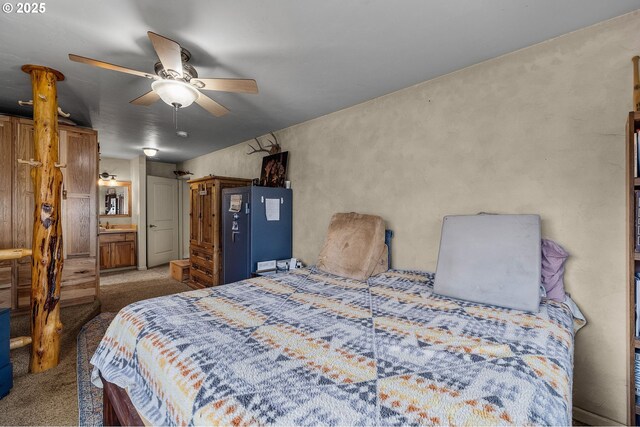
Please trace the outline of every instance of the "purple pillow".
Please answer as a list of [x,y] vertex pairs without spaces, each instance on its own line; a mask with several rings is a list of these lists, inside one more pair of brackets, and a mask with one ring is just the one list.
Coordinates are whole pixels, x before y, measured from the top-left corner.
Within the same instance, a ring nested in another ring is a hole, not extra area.
[[552,240],[546,239],[542,239],[542,255],[541,276],[542,284],[546,290],[547,298],[562,302],[565,300],[565,295],[563,279],[564,273],[564,265],[566,260],[569,255],[562,247]]

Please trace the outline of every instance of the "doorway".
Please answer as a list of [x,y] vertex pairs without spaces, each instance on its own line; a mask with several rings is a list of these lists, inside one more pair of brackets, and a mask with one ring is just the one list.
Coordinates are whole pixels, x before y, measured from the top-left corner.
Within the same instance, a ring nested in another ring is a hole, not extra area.
[[178,181],[174,179],[152,176],[147,176],[147,267],[152,267],[168,263],[179,258],[179,214]]

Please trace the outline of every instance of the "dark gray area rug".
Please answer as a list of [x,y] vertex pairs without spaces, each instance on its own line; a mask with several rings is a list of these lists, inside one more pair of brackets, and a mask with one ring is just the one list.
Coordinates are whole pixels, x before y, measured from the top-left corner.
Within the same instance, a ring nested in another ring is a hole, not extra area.
[[80,426],[103,426],[102,413],[102,402],[103,398],[102,389],[91,383],[91,375],[93,367],[90,363],[91,358],[97,348],[109,325],[116,314],[109,312],[105,312],[100,314],[85,324],[81,329],[77,338],[77,376],[79,423]]
[[[0,425],[79,425],[79,419],[77,375],[78,371],[77,345],[79,332],[85,324],[101,311],[115,313],[125,306],[140,300],[192,290],[186,284],[175,281],[169,277],[159,278],[157,273],[151,280],[143,280],[150,275],[135,271],[123,276],[121,282],[101,287],[100,296],[102,308],[98,302],[76,306],[61,308],[61,319],[64,326],[61,342],[60,365],[44,373],[32,374],[28,373],[30,346],[11,351],[11,360],[13,364],[14,386],[9,395],[0,400]],[[11,317],[11,337],[28,335],[30,327],[29,317],[25,315]],[[100,340],[97,339],[91,350],[86,350],[87,364]],[[101,411],[101,396],[97,400]],[[85,370],[90,375],[90,369]]]

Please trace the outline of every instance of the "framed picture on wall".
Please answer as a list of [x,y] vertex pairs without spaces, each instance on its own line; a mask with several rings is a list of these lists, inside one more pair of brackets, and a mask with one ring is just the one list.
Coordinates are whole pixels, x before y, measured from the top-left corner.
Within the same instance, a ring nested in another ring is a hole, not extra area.
[[285,184],[287,168],[288,152],[283,152],[275,154],[269,155],[263,158],[260,181],[260,186],[273,187],[285,187]]

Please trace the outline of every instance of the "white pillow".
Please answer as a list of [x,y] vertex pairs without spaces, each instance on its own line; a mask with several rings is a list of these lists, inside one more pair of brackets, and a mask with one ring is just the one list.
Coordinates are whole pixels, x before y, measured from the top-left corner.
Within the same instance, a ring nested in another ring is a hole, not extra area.
[[536,215],[474,215],[470,216],[444,216],[434,287],[435,292],[442,295],[465,300],[531,312],[539,312],[541,273],[541,250],[540,217]]

